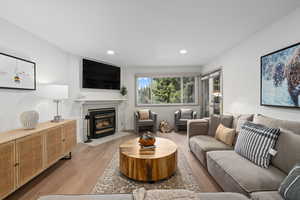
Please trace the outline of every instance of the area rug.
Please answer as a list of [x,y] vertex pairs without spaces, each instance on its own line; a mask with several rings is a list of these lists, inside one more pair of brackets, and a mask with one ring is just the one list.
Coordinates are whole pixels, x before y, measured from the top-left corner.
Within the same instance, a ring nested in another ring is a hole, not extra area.
[[178,150],[178,165],[176,173],[171,177],[169,179],[153,183],[147,183],[134,181],[129,179],[123,175],[119,171],[119,152],[117,151],[114,155],[111,161],[101,177],[98,180],[91,194],[103,194],[126,193],[130,193],[134,190],[138,188],[143,187],[149,190],[150,189],[185,189],[197,192],[202,192],[200,187],[193,176],[192,171],[187,162],[183,154]]

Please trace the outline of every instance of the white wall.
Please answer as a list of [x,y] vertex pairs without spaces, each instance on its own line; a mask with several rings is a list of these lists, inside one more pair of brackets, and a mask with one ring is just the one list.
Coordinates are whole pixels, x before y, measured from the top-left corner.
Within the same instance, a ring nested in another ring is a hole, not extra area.
[[[72,56],[66,53],[45,41],[44,41],[4,20],[0,19],[0,52],[26,59],[36,62],[36,72],[37,84],[42,83],[70,84],[70,77],[68,71],[70,67],[69,63],[72,58]],[[37,110],[40,115],[40,121],[45,121],[51,119],[55,111],[55,105],[51,101],[38,97],[39,89],[39,85],[37,85],[37,91],[28,91],[16,90],[0,89],[0,97],[1,101],[0,108],[0,131],[3,131],[21,127],[19,119],[20,112],[21,113],[28,110]],[[68,113],[69,108],[64,110],[64,114]]]
[[[4,131],[22,127],[18,116],[23,112],[30,110],[35,110],[39,112],[40,118],[40,123],[52,119],[56,111],[55,104],[50,100],[40,97],[39,94],[41,90],[40,84],[64,84],[69,85],[70,95],[71,99],[64,102],[60,109],[64,118],[69,118],[80,119],[80,105],[72,100],[82,95],[86,96],[88,98],[96,97],[103,98],[119,98],[119,91],[114,92],[102,90],[91,90],[81,89],[80,82],[81,62],[82,58],[70,54],[62,50],[42,39],[37,37],[30,33],[0,18],[0,52],[26,59],[36,62],[37,91],[28,91],[4,89],[0,89],[0,133]],[[82,133],[79,125],[81,125],[78,119],[78,141],[82,141]]]
[[216,68],[223,67],[223,79],[224,83],[223,87],[224,91],[224,112],[233,113],[260,113],[283,119],[299,120],[300,114],[300,109],[287,109],[272,107],[266,107],[260,106],[260,57],[266,54],[282,48],[286,47],[295,43],[300,42],[300,28],[299,24],[300,18],[300,9],[297,10],[284,18],[252,36],[252,37],[245,41],[228,52],[217,58],[216,58],[202,69],[203,74]]
[[[153,74],[158,73],[156,74],[169,73],[169,74],[176,73],[189,73],[191,72],[200,73],[200,67],[191,67],[184,66],[180,67],[126,67],[124,70],[124,83],[128,89],[128,101],[125,106],[126,108],[125,128],[129,130],[133,129],[133,119],[134,111],[141,109],[146,107],[136,107],[135,102],[135,74],[151,73]],[[148,108],[152,110],[158,114],[158,122],[162,120],[167,120],[172,126],[174,123],[174,112],[180,108],[184,107],[193,109],[199,113],[200,111],[200,106],[150,106],[146,108]]]

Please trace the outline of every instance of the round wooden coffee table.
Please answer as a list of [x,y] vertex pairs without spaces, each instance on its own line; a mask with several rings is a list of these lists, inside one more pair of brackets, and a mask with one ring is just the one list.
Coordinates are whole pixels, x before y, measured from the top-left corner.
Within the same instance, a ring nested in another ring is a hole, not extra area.
[[156,147],[154,151],[144,152],[140,152],[140,146],[138,142],[139,138],[132,139],[127,141],[120,145],[120,162],[119,168],[122,174],[134,180],[152,182],[168,178],[173,175],[177,168],[177,145],[170,140],[163,138],[157,137],[155,143]]

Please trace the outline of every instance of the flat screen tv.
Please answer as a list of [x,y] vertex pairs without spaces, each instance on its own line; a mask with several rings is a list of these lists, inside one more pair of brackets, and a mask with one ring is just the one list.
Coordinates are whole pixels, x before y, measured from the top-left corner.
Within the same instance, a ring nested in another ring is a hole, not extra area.
[[83,88],[102,89],[106,89],[119,90],[120,88],[120,68],[115,66],[103,63],[97,62],[91,60],[83,59],[83,71],[82,76],[83,78],[82,82],[82,86]]

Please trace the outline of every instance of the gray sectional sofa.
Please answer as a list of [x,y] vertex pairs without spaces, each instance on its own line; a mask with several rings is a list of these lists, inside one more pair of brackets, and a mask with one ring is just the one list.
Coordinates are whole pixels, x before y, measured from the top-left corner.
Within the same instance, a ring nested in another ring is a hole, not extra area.
[[[257,200],[266,200],[270,199],[277,200],[283,200],[277,191],[281,183],[288,173],[297,162],[300,162],[300,122],[281,120],[257,114],[253,118],[253,115],[233,115],[213,116],[207,119],[188,121],[188,143],[191,151],[199,160],[203,166],[207,167],[208,171],[225,192],[234,192],[243,194]],[[279,128],[282,130],[278,141],[276,145],[277,154],[273,157],[271,166],[267,169],[259,167],[235,152],[232,147],[224,144],[214,138],[216,127],[221,123],[226,126],[236,129],[238,134],[240,127],[239,122],[247,120],[270,127]]]

